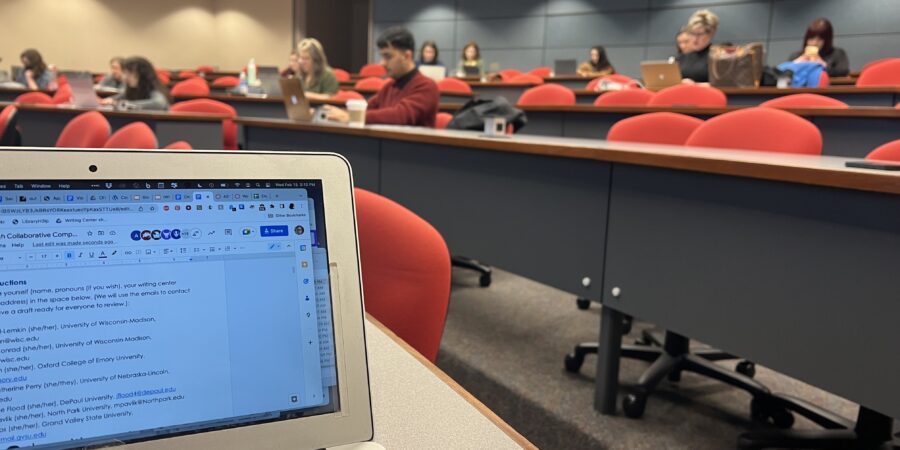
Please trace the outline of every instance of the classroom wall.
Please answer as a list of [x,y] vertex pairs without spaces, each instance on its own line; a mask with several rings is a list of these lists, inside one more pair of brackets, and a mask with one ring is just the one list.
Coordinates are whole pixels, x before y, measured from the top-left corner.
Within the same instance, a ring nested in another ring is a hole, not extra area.
[[[585,61],[591,45],[604,44],[617,71],[634,76],[639,74],[639,65],[642,60],[666,58],[674,53],[674,35],[694,10],[706,7],[721,17],[716,42],[763,42],[767,44],[768,62],[774,64],[784,61],[791,52],[800,49],[802,37],[808,24],[817,17],[827,16],[836,27],[835,45],[847,49],[852,69],[859,69],[866,61],[900,54],[900,0],[718,0],[454,0],[374,0],[373,30],[376,35],[391,25],[405,25],[413,31],[418,43],[428,39],[437,40],[443,63],[455,66],[464,43],[474,39],[480,44],[485,62],[526,70],[543,65],[552,66],[555,59],[575,58]],[[375,61],[377,53],[373,47],[370,57]]]
[[18,64],[18,56],[24,48],[33,47],[41,51],[46,61],[56,64],[60,69],[104,71],[111,56],[140,54],[148,57],[158,66],[172,68],[193,68],[201,64],[210,64],[226,70],[240,69],[252,55],[260,63],[284,65],[292,43],[292,0],[258,0],[251,2],[232,0],[154,0],[150,2],[119,0],[1,0],[0,5],[0,28],[4,37],[0,40],[0,68],[8,70],[10,65]]

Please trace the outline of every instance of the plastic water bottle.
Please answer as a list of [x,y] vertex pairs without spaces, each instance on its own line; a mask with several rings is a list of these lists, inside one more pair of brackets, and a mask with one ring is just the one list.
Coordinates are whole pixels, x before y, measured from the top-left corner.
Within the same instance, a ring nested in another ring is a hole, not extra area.
[[239,78],[238,92],[241,94],[245,95],[247,94],[249,89],[248,88],[247,77],[245,73],[241,71]]
[[252,86],[256,86],[258,84],[257,73],[257,67],[255,62],[255,58],[251,58],[248,63],[247,68],[247,81],[248,85]]

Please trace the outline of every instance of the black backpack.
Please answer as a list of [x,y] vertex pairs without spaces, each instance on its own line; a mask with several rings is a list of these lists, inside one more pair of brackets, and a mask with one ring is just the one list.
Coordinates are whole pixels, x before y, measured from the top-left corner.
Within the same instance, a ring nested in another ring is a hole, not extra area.
[[501,117],[505,118],[507,123],[512,125],[513,131],[517,131],[527,124],[527,119],[524,111],[516,108],[509,104],[506,98],[498,96],[492,99],[474,99],[469,101],[460,108],[454,115],[452,120],[447,126],[448,129],[470,130],[483,130],[485,117]]

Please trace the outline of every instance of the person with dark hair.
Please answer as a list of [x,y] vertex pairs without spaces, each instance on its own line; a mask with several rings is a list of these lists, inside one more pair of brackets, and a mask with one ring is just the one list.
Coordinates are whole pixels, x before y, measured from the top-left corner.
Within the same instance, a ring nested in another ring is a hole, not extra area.
[[469,41],[464,47],[462,53],[462,59],[459,61],[457,69],[457,75],[461,77],[466,75],[465,67],[477,67],[479,72],[479,77],[485,77],[485,72],[484,63],[480,54],[480,49],[478,45],[475,41]]
[[676,45],[676,56],[681,55],[688,53],[692,51],[691,42],[691,36],[686,28],[681,28],[675,37]]
[[811,23],[806,31],[803,41],[803,48],[791,54],[787,60],[795,62],[813,62],[821,64],[825,69],[829,76],[834,77],[847,76],[849,72],[849,63],[847,54],[843,49],[833,46],[833,26],[827,18],[818,18]]
[[113,57],[109,62],[110,72],[103,77],[99,83],[99,87],[115,89],[121,91],[125,88],[125,84],[123,80],[122,71],[122,64],[125,58],[119,57]]
[[103,100],[102,104],[117,104],[126,109],[151,110],[168,110],[170,102],[168,91],[158,78],[155,68],[150,61],[142,57],[136,56],[125,59],[122,63],[122,74],[125,87],[123,92]]
[[436,42],[431,40],[426,40],[423,44],[420,50],[419,57],[417,63],[419,65],[425,65],[444,66],[444,64],[440,61],[438,48]]
[[[415,41],[413,35],[404,27],[390,27],[378,38],[377,44],[383,65],[390,79],[368,102],[365,119],[367,124],[386,124],[434,127],[438,108],[440,95],[436,83],[419,72],[415,63]],[[345,110],[325,104],[324,108],[328,119],[344,123],[349,122],[349,113]]]
[[590,60],[583,63],[578,67],[577,74],[587,77],[597,77],[614,74],[615,70],[609,61],[605,50],[602,46],[598,45],[591,48],[590,53]]
[[20,58],[22,64],[24,68],[15,81],[23,85],[32,90],[44,90],[51,89],[55,83],[55,76],[44,61],[41,54],[35,49],[27,49],[21,53]]

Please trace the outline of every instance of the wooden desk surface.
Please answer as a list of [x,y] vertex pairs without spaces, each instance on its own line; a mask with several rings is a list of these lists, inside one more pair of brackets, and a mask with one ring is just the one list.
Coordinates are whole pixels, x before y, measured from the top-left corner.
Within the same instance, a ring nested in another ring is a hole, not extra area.
[[[750,106],[729,106],[717,108],[707,107],[672,106],[597,106],[589,105],[541,106],[535,105],[533,106],[516,106],[524,111],[547,112],[607,113],[639,114],[657,112],[672,112],[685,114],[706,115],[716,115],[746,108]],[[814,117],[844,117],[900,119],[900,109],[887,107],[863,107],[837,108],[779,108],[801,116]],[[450,110],[454,105],[441,105]]]
[[[784,88],[770,87],[748,88],[720,88],[720,90],[729,96],[754,95],[786,95],[802,93],[814,93],[823,95],[838,94],[900,94],[900,87],[867,87],[845,86],[832,86],[821,88]],[[604,91],[595,91],[583,89],[573,91],[579,96],[598,96],[604,93]]]
[[762,152],[624,143],[598,140],[518,135],[500,138],[481,138],[479,132],[428,129],[412,127],[370,126],[360,129],[334,124],[297,123],[286,120],[267,120],[239,118],[235,121],[241,125],[288,130],[343,134],[505,152],[512,152],[557,157],[585,159],[753,178],[894,194],[900,194],[900,173],[883,171],[847,168],[843,164],[851,158],[778,154]]
[[[177,96],[174,98],[175,102],[205,98],[221,101],[227,103],[231,102],[238,103],[250,103],[283,104],[283,98],[279,96],[247,96],[235,95],[224,93],[212,93],[207,96]],[[310,99],[310,104],[315,105],[328,104],[340,106],[344,106],[345,101],[338,101],[327,99],[323,100],[315,99]]]
[[125,117],[142,120],[164,121],[175,122],[183,121],[192,122],[218,122],[230,118],[226,115],[218,114],[177,112],[159,111],[133,111],[84,108],[80,108],[72,106],[56,105],[19,105],[21,111],[36,111],[49,113],[70,114],[73,112],[85,112],[96,111],[108,117]]

